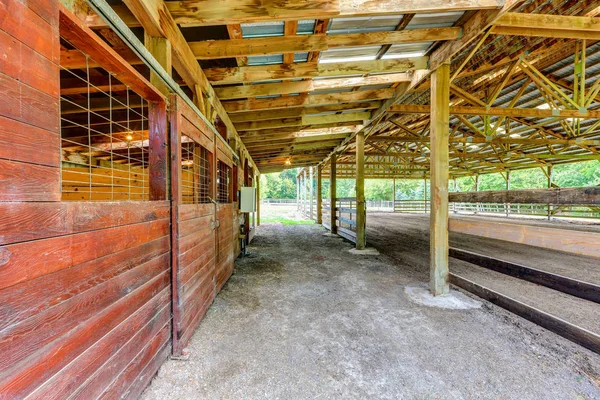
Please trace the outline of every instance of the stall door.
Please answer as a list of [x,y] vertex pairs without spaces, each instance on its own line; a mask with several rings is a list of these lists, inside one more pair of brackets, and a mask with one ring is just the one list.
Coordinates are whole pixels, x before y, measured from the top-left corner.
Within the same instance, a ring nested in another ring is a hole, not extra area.
[[178,97],[173,95],[170,100],[171,108],[171,154],[172,168],[171,187],[173,199],[172,232],[173,248],[172,265],[173,315],[173,354],[179,356],[217,294],[215,273],[218,226],[216,191],[216,161],[215,134],[202,119]]

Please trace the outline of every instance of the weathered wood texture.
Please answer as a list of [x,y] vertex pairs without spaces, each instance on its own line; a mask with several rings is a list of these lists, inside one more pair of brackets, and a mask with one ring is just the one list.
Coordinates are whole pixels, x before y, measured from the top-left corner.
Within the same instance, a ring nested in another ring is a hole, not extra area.
[[[0,48],[4,56],[0,58],[0,201],[60,201],[59,144],[59,66],[58,1],[36,2],[29,4],[13,0],[1,0],[0,5]],[[39,151],[40,147],[48,151]]]
[[[170,205],[168,201],[142,202],[60,202],[59,73],[59,2],[54,0],[34,1],[0,0],[0,51],[9,53],[0,62],[0,348],[3,356],[0,362],[0,398],[60,399],[67,398],[137,398],[170,351],[171,327],[170,255],[169,230]],[[150,164],[162,170],[167,164],[159,160]]]
[[431,177],[430,246],[430,290],[434,296],[446,294],[449,290],[448,275],[448,254],[449,250],[448,235],[448,191],[449,169],[449,77],[450,68],[449,64],[443,64],[432,74],[431,97],[431,131],[430,136],[431,162],[430,173]]
[[[82,203],[2,203],[2,245],[0,249],[0,348],[4,355],[1,362],[0,392],[8,398],[64,398],[71,394],[81,398],[92,398],[112,390],[119,395],[126,392],[136,381],[144,369],[162,355],[154,352],[141,364],[135,357],[158,339],[163,346],[170,339],[161,335],[162,330],[170,327],[169,250],[169,202]],[[107,361],[111,368],[102,366]]]
[[474,192],[454,192],[449,194],[449,202],[456,202],[502,203],[515,203],[567,205],[591,205],[600,204],[600,187],[586,187],[584,188],[563,188],[541,189],[488,191]]
[[215,171],[216,159],[232,165],[232,156],[200,117],[176,95],[172,95],[170,99],[171,141],[171,166],[178,166],[171,171],[171,187],[173,200],[172,237],[173,254],[172,259],[173,320],[173,354],[179,356],[183,354],[183,350],[220,289],[231,275],[233,268],[235,241],[233,233],[234,203],[225,204],[182,204],[183,191],[181,187],[181,139],[183,135],[200,144],[217,156],[210,156],[212,170],[210,174],[212,185],[211,198],[215,199]]
[[486,237],[511,242],[524,244],[594,257],[600,257],[600,234],[596,232],[582,231],[568,229],[552,228],[543,226],[527,225],[516,223],[491,221],[474,218],[450,218],[449,231]]

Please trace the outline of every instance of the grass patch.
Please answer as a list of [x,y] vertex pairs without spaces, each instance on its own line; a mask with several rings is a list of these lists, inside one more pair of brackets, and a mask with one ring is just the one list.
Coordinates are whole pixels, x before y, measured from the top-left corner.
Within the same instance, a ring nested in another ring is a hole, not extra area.
[[261,223],[280,223],[284,225],[311,225],[315,223],[314,221],[310,220],[299,220],[291,219],[283,217],[264,217],[266,218],[261,218]]

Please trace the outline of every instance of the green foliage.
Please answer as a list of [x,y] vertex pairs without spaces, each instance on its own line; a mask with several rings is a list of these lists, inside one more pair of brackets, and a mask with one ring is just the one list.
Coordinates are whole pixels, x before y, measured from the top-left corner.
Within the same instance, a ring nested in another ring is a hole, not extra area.
[[[559,187],[578,187],[595,186],[600,184],[600,161],[593,161],[558,165],[553,168],[553,182]],[[279,173],[269,174],[261,176],[261,197],[277,199],[296,199],[296,179],[297,169],[289,169]],[[511,189],[515,190],[522,189],[547,188],[547,176],[541,168],[522,169],[510,172]],[[429,199],[429,179],[426,188],[424,179],[397,179],[396,184],[396,200],[408,200],[423,199],[426,191]],[[365,196],[367,200],[393,200],[393,181],[389,179],[365,179]],[[480,175],[480,190],[506,190],[506,181],[503,175],[498,173]],[[337,179],[337,197],[356,197],[355,179]],[[458,189],[463,192],[475,190],[475,177],[469,177],[456,178]],[[322,197],[325,199],[329,198],[329,179],[323,179],[322,186]],[[449,190],[454,191],[454,182],[452,179],[449,183]],[[313,187],[316,194],[316,180],[313,180]]]
[[590,161],[573,164],[556,165],[553,169],[553,182],[560,187],[578,187],[595,186],[600,184],[600,161]]
[[261,175],[261,198],[282,199],[296,199],[296,179],[297,169],[288,169],[278,173],[276,173]]

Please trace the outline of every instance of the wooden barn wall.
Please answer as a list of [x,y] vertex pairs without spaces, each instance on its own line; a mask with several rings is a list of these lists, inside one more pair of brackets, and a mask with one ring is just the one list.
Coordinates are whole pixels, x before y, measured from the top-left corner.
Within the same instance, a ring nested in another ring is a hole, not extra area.
[[0,398],[64,398],[70,394],[86,399],[104,395],[112,399],[126,392],[132,398],[141,392],[169,353],[170,347],[169,203],[163,202],[94,203],[0,203],[0,350],[3,355],[0,361]]
[[59,95],[59,43],[58,0],[33,0],[25,3],[15,0],[0,0],[0,48],[3,55],[0,59],[0,201],[60,201],[60,174]]
[[231,167],[233,166],[232,156],[228,149],[215,137],[215,133],[177,95],[171,95],[170,100],[171,142],[171,165],[179,167],[171,169],[172,195],[176,218],[172,220],[173,250],[173,281],[174,302],[173,306],[174,326],[174,354],[179,357],[216,296],[232,273],[235,256],[235,247],[234,216],[238,211],[231,195],[232,203],[182,204],[181,179],[181,140],[182,134],[204,146],[214,155],[211,174],[213,200],[216,196],[216,161],[222,161]]
[[[59,106],[59,27],[65,15],[57,0],[0,0],[0,48],[7,57],[0,57],[0,355],[0,399],[123,398],[136,398],[148,384],[160,366],[172,352],[173,334],[172,314],[182,305],[180,322],[184,341],[188,341],[215,296],[232,273],[235,236],[233,218],[238,212],[234,204],[179,205],[165,198],[166,162],[160,152],[150,156],[151,201],[105,202],[61,201]],[[155,103],[152,109],[151,143],[163,149],[167,139],[167,125],[164,103]],[[214,148],[224,158],[231,157],[226,150]],[[173,220],[178,224],[174,240],[172,229]],[[178,260],[180,269],[174,270],[173,259]],[[171,281],[175,272],[178,279],[177,286]]]
[[168,201],[108,203],[76,202],[61,202],[59,108],[59,3],[55,0],[0,0],[0,48],[7,57],[0,57],[0,353],[0,398],[97,398],[137,397],[169,354],[171,333],[170,248],[169,226],[170,206]]

